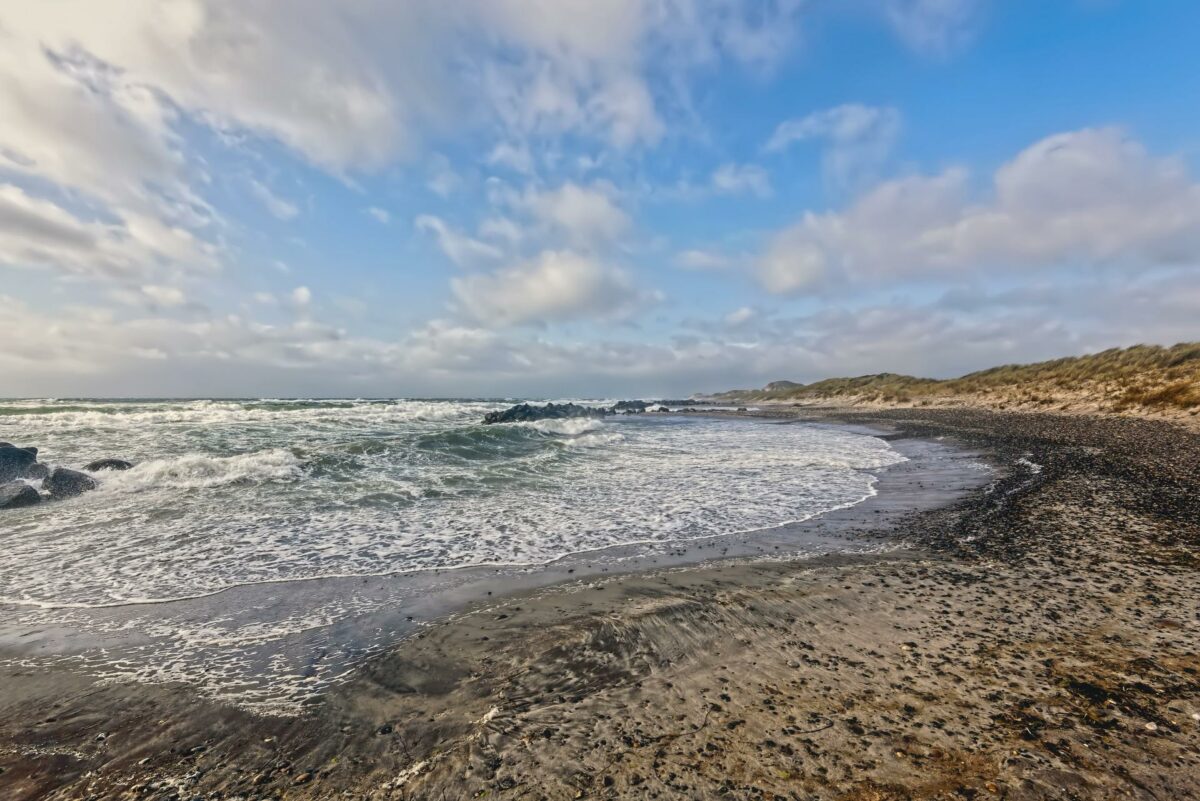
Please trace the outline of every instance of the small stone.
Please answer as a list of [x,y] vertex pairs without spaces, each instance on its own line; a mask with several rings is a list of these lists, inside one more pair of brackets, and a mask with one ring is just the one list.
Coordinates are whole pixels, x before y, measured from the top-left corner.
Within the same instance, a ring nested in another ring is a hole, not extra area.
[[1148,731],[1153,732],[1157,731],[1157,726],[1154,722],[1150,722],[1145,724],[1145,729]]

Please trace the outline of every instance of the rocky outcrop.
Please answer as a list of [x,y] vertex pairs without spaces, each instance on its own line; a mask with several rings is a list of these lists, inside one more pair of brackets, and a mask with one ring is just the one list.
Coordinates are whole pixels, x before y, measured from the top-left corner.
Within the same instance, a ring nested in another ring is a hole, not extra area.
[[42,480],[48,477],[51,472],[50,468],[45,464],[38,462],[34,462],[27,467],[22,477],[31,480]]
[[588,407],[572,403],[558,404],[533,405],[522,403],[505,410],[488,413],[483,420],[484,424],[523,422],[551,419],[582,418],[598,418],[613,414],[610,409]]
[[36,449],[30,448],[20,448],[4,443],[4,447],[0,447],[0,484],[5,484],[23,476],[30,465],[36,462]]
[[122,471],[132,468],[133,464],[124,460],[113,458],[105,458],[91,462],[83,468],[87,471],[94,472],[109,470]]
[[14,481],[0,485],[0,509],[17,508],[32,505],[41,502],[41,497],[37,490],[25,483],[18,481]]
[[74,497],[88,491],[95,489],[99,484],[94,479],[81,472],[59,467],[54,470],[44,481],[43,488],[48,491],[52,498],[59,499]]
[[[0,509],[29,505],[41,501],[46,493],[52,499],[61,499],[74,497],[99,487],[97,480],[83,472],[60,467],[53,468],[37,461],[38,449],[34,447],[18,447],[6,442],[0,442],[0,488],[3,492],[0,496]],[[127,470],[134,466],[129,461],[113,458],[106,458],[91,462],[84,468],[88,471]],[[42,481],[42,491],[18,479],[33,481]]]
[[667,405],[690,406],[696,404],[693,400],[659,401],[658,408],[653,408],[655,403],[641,400],[621,400],[609,408],[588,407],[573,403],[536,405],[524,403],[513,406],[506,410],[488,413],[483,420],[484,424],[525,422],[548,419],[577,418],[597,418],[615,414],[640,414],[648,411],[669,412]]

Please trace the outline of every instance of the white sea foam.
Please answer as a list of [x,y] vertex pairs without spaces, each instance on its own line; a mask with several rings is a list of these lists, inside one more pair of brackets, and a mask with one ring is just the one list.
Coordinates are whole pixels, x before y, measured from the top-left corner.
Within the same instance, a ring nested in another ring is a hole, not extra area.
[[577,436],[584,433],[597,431],[603,428],[604,424],[597,418],[565,418],[563,419],[551,419],[516,423],[511,425],[527,427],[549,434],[559,434],[567,436]]
[[103,471],[92,474],[100,480],[100,490],[106,492],[138,492],[154,488],[189,489],[217,487],[233,483],[296,480],[302,476],[301,461],[291,452],[280,449],[270,449],[257,452],[223,457],[200,454],[188,454],[173,458],[155,459],[140,463],[125,471]]
[[[491,564],[535,564],[614,544],[669,541],[771,526],[859,500],[872,492],[870,470],[901,458],[884,443],[872,438],[801,426],[769,426],[699,418],[570,419],[489,428],[474,424],[487,404],[396,404],[401,411],[341,410],[338,426],[315,426],[309,409],[300,423],[262,425],[263,421],[198,425],[195,418],[233,402],[190,402],[187,422],[167,423],[153,404],[126,404],[123,411],[97,413],[126,420],[114,433],[86,426],[63,432],[59,415],[77,415],[79,403],[60,402],[69,412],[0,416],[0,437],[39,443],[48,462],[76,466],[99,456],[122,456],[138,462],[130,471],[97,473],[101,490],[64,502],[8,512],[0,536],[0,596],[40,604],[104,604],[199,595],[244,583]],[[381,427],[380,414],[393,420]]]
[[1039,474],[1043,471],[1043,466],[1032,461],[1027,457],[1024,456],[1017,459],[1016,463],[1023,466],[1033,474]]
[[[796,425],[776,426],[700,418],[573,419],[490,427],[458,422],[465,412],[446,413],[454,422],[424,422],[407,413],[385,428],[369,416],[348,416],[337,429],[245,424],[227,427],[156,423],[109,436],[91,430],[73,439],[46,429],[33,435],[60,464],[75,464],[102,455],[132,456],[139,463],[130,471],[97,473],[101,489],[70,501],[7,513],[0,539],[0,597],[40,605],[104,605],[205,595],[238,584],[494,564],[532,565],[617,544],[666,542],[774,526],[857,501],[871,494],[872,477],[864,472],[901,458],[879,439]],[[205,446],[237,453],[199,453]],[[62,452],[70,446],[78,451],[76,462]],[[40,416],[23,420],[27,428],[41,421]]]
[[[616,545],[661,548],[677,541],[769,528],[858,502],[874,493],[872,470],[903,459],[882,440],[831,429],[690,416],[636,415],[480,426],[482,415],[507,404],[485,401],[226,401],[104,402],[39,400],[0,403],[0,439],[39,445],[43,462],[77,468],[99,457],[121,457],[137,463],[130,471],[94,473],[101,488],[70,500],[5,511],[0,533],[0,603],[19,604],[25,623],[38,629],[56,625],[93,627],[107,614],[153,642],[126,664],[94,668],[101,675],[152,681],[181,679],[204,668],[210,649],[226,649],[229,687],[238,685],[237,671],[272,671],[255,660],[280,637],[373,611],[380,599],[338,599],[272,619],[270,610],[233,619],[159,617],[153,602],[204,598],[240,586],[490,565],[539,565]],[[281,685],[293,700],[306,692],[291,673]],[[252,698],[254,703],[279,701],[277,693]]]

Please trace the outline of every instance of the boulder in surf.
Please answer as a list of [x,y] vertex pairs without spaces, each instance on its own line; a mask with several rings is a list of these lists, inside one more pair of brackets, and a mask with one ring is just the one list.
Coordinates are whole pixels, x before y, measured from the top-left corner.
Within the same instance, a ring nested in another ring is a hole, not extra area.
[[0,509],[16,508],[29,506],[40,502],[41,497],[37,490],[24,482],[14,481],[0,485]]
[[572,403],[536,405],[522,403],[505,410],[488,413],[483,420],[483,424],[526,422],[549,419],[588,418],[599,418],[613,413],[609,409],[588,407]]
[[55,469],[45,480],[43,486],[50,494],[52,498],[59,499],[74,497],[96,488],[98,484],[94,479],[81,472],[60,467]]
[[0,448],[0,484],[9,482],[22,476],[30,464],[36,462],[36,450],[9,446]]
[[93,461],[84,467],[85,471],[94,472],[105,470],[113,470],[120,471],[127,470],[133,467],[133,464],[125,460],[113,458],[106,458]]

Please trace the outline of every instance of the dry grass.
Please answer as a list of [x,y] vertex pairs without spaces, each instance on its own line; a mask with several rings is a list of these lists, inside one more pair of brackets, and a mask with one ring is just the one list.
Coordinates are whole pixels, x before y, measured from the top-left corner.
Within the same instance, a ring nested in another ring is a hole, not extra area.
[[1147,411],[1200,414],[1200,343],[1183,343],[1170,347],[1143,345],[1108,350],[1096,354],[1021,365],[1004,365],[950,379],[939,380],[890,373],[823,380],[806,385],[777,381],[760,390],[738,390],[713,397],[727,401],[801,401],[836,400],[844,402],[926,406],[955,401],[966,401],[998,408],[1033,408],[1067,410],[1084,408],[1119,413]]

